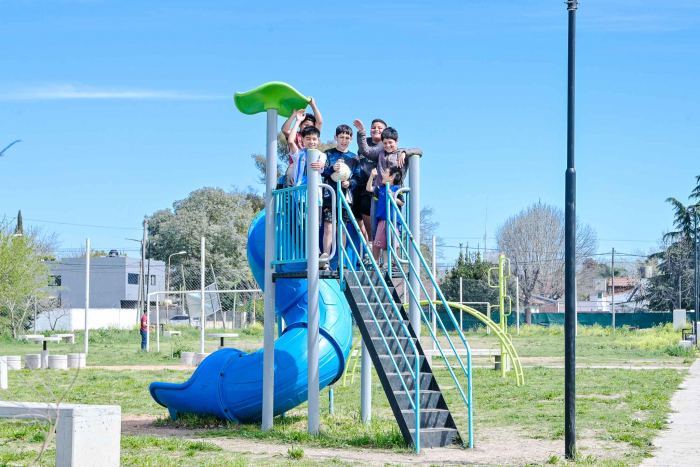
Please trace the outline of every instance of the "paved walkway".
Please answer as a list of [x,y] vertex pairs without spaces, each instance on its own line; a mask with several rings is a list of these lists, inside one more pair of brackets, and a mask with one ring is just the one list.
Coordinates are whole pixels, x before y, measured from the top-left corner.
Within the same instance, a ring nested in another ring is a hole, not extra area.
[[671,400],[671,407],[673,411],[669,418],[669,429],[664,431],[652,442],[656,449],[653,458],[646,459],[640,466],[670,466],[679,467],[700,465],[700,360],[696,360],[690,368],[689,375],[681,385],[681,389],[674,394]]

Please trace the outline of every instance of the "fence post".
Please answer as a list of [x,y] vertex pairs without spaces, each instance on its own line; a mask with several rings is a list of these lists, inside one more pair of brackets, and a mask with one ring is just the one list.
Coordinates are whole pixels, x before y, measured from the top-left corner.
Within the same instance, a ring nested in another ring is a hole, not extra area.
[[205,237],[201,237],[201,254],[200,252],[201,260],[200,268],[201,280],[201,302],[200,325],[200,352],[204,354],[204,344],[205,322],[205,277]]
[[84,352],[87,356],[88,352],[89,334],[89,323],[88,319],[89,307],[90,279],[90,257],[91,253],[90,240],[89,237],[86,241],[86,268],[85,291],[85,317],[84,324],[85,328],[84,339]]

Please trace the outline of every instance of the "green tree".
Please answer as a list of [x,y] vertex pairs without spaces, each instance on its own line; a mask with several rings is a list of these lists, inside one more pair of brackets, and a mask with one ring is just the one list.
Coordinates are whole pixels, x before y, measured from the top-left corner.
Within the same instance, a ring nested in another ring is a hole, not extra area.
[[11,328],[12,335],[16,338],[20,331],[25,330],[31,305],[36,298],[46,294],[42,291],[48,284],[48,267],[44,265],[39,254],[39,250],[30,237],[11,235],[7,229],[0,229],[0,326]]
[[23,234],[24,232],[23,227],[23,223],[21,210],[19,210],[17,217],[17,223],[14,232],[16,234]]
[[492,263],[482,259],[480,253],[472,254],[466,254],[461,251],[454,265],[448,272],[444,278],[441,287],[444,294],[448,301],[459,302],[460,278],[462,278],[463,287],[462,292],[463,301],[476,302],[489,302],[493,304],[498,304],[498,291],[488,286],[488,277],[489,269],[496,266]]

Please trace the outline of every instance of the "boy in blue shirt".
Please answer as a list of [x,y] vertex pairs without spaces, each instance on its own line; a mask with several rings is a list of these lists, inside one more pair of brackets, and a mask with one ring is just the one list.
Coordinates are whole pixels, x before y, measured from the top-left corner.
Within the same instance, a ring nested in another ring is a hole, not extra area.
[[[375,177],[377,176],[377,169],[372,170],[372,175],[369,179],[366,186],[366,190],[373,193],[377,201],[376,215],[377,221],[377,228],[372,247],[374,259],[379,263],[381,259],[386,265],[385,255],[381,252],[388,249],[388,232],[386,224],[387,216],[387,189],[386,184],[389,184],[389,188],[392,197],[400,189],[402,180],[402,173],[399,167],[394,166],[385,169],[381,176],[381,186],[373,186]],[[397,206],[403,206],[404,203],[402,195],[398,195],[396,202]],[[397,222],[401,222],[400,221],[397,215]]]
[[[335,192],[338,183],[333,178],[333,174],[340,171],[343,164],[349,168],[350,178],[341,182],[341,189],[348,203],[352,207],[353,200],[352,191],[355,187],[359,176],[359,165],[356,155],[348,150],[348,146],[352,142],[353,132],[349,126],[344,124],[337,127],[335,137],[336,147],[325,151],[326,159],[325,167],[322,172],[323,182],[331,186]],[[327,260],[330,254],[333,240],[332,229],[332,195],[325,189],[323,195],[323,202],[322,217],[324,224],[323,247],[322,261]],[[344,209],[342,213],[342,222],[347,223],[352,222],[348,212]],[[343,244],[346,240],[344,235]]]

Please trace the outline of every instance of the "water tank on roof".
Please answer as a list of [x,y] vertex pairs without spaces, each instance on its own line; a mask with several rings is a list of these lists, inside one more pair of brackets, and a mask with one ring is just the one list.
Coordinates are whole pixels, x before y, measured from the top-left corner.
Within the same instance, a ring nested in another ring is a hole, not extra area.
[[119,255],[118,251],[114,249],[109,251],[109,257],[118,257]]

